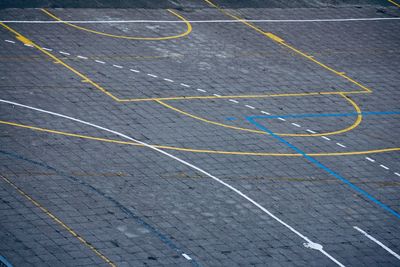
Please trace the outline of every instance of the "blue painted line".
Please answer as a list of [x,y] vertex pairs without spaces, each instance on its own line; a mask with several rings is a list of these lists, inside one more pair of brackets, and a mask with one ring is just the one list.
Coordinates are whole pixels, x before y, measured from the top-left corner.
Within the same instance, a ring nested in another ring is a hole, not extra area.
[[[36,165],[52,171],[56,173],[61,176],[65,177],[72,181],[77,182],[100,195],[106,199],[113,203],[119,208],[127,215],[141,225],[147,229],[154,235],[159,238],[162,242],[177,253],[179,257],[183,257],[181,253],[186,253],[168,237],[162,233],[156,228],[145,221],[137,215],[127,208],[117,200],[108,195],[90,184],[89,184],[84,181],[72,176],[44,163],[38,162],[17,154],[5,151],[0,150],[0,154],[4,155]],[[193,259],[189,262],[194,266],[202,266],[190,255]]]
[[8,260],[4,257],[0,255],[0,265],[4,264],[6,267],[13,267],[11,263],[7,261]]
[[298,118],[319,117],[349,117],[361,115],[365,116],[378,115],[400,115],[400,111],[386,111],[382,112],[365,112],[359,113],[355,112],[351,113],[331,113],[311,114],[299,114],[279,115],[261,115],[251,116],[252,118],[257,119],[263,118],[266,119],[288,118]]
[[314,158],[308,155],[303,151],[297,147],[287,141],[281,137],[275,134],[270,130],[264,126],[254,120],[260,117],[258,116],[249,116],[245,118],[250,122],[250,123],[254,125],[259,129],[264,131],[269,134],[280,142],[284,144],[296,152],[300,154],[310,162],[322,169],[344,183],[354,190],[360,194],[373,202],[385,210],[389,212],[395,216],[400,220],[400,214],[385,204],[380,201],[364,190],[355,185],[348,180],[332,170]]

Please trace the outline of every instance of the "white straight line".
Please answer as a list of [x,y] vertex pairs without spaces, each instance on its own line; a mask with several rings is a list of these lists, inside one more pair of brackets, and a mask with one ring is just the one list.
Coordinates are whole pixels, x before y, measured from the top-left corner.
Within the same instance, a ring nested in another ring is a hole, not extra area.
[[191,86],[183,83],[181,83],[179,84],[185,87],[189,87]]
[[158,78],[158,76],[151,74],[146,74],[149,76],[154,78]]
[[369,157],[366,157],[364,158],[371,162],[375,162],[375,160]]
[[400,173],[394,172],[394,174],[400,177]]
[[21,107],[52,115],[63,118],[93,127],[102,130],[109,132],[126,139],[140,144],[148,148],[160,153],[185,165],[209,177],[220,184],[226,187],[246,200],[265,213],[283,226],[285,227],[305,241],[307,242],[302,244],[308,248],[317,250],[326,256],[338,265],[344,267],[344,265],[342,264],[332,256],[324,250],[322,245],[314,242],[294,228],[275,215],[256,201],[246,195],[241,191],[204,170],[192,164],[158,148],[154,146],[138,140],[121,133],[98,125],[78,119],[65,115],[29,106],[6,100],[0,99],[0,102]]
[[345,148],[346,148],[346,146],[340,143],[336,143],[337,145],[342,147]]
[[293,125],[297,127],[301,127],[299,124],[295,123],[290,123]]
[[313,134],[317,133],[315,131],[308,129],[306,131],[311,133]]
[[113,64],[113,68],[114,67],[122,69],[124,67],[122,66]]
[[77,57],[83,59],[89,59],[86,57],[78,55]]
[[255,109],[255,107],[248,105],[244,105],[247,107],[251,109]]
[[105,64],[105,62],[104,61],[96,60],[95,61],[95,62],[103,64]]
[[239,102],[233,99],[229,99],[229,101],[234,103],[238,104]]
[[15,44],[17,42],[9,40],[5,40],[5,42],[11,43]]
[[43,50],[49,51],[53,51],[53,49],[42,47]]
[[33,47],[33,45],[29,44],[23,44],[28,47]]
[[173,82],[175,81],[170,79],[164,78],[164,80],[169,82]]
[[367,233],[363,230],[356,226],[353,226],[353,228],[360,232],[368,238],[373,241],[377,244],[383,248],[388,252],[399,260],[400,260],[400,256],[388,247],[378,240],[372,236]]
[[185,253],[182,253],[182,255],[185,259],[190,260],[192,260],[192,258]]
[[200,89],[196,89],[201,92],[206,92],[206,90]]
[[217,97],[221,97],[221,95],[217,94],[212,94]]
[[330,141],[331,139],[325,136],[320,136],[324,139]]
[[141,72],[139,70],[131,69],[129,70],[136,73],[137,73]]
[[[268,19],[238,20],[192,20],[187,22],[192,23],[237,23],[242,21],[249,22],[258,22],[281,23],[290,23],[313,22],[340,22],[363,21],[373,21],[400,20],[400,18],[396,17],[388,18],[381,18],[376,17],[372,18],[349,18],[327,19],[305,19],[301,20],[297,19],[278,19],[274,20]],[[60,21],[38,20],[5,20],[0,22],[5,23],[20,23],[43,24],[58,24],[68,22],[66,23],[85,24],[90,24],[113,23],[185,23],[185,21],[177,20],[93,20],[68,20]]]
[[261,113],[268,115],[270,115],[270,113],[265,111],[261,111]]
[[286,121],[287,120],[280,117],[277,118],[282,121]]
[[387,170],[388,170],[390,169],[386,166],[381,164],[379,166]]
[[70,53],[64,52],[63,51],[59,51],[59,53],[66,55],[70,55]]

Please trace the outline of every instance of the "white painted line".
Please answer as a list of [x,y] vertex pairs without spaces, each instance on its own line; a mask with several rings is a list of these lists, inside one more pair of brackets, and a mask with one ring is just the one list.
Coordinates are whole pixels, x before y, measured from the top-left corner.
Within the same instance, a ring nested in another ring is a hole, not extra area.
[[381,164],[379,166],[387,170],[388,170],[390,169],[386,166]]
[[193,259],[186,254],[187,253],[182,253],[182,255],[185,259],[190,260],[191,260]]
[[181,83],[179,84],[185,87],[189,87],[191,86],[183,83]]
[[23,44],[28,47],[33,47],[33,45],[29,44]]
[[15,44],[17,42],[9,40],[5,40],[5,42],[11,43]]
[[297,127],[301,127],[299,124],[295,123],[290,123],[293,125]]
[[268,115],[270,115],[270,113],[265,111],[261,111],[261,113]]
[[320,136],[324,139],[330,141],[331,139],[325,136]]
[[229,101],[234,103],[238,104],[239,102],[233,99],[229,99]]
[[340,143],[336,143],[337,145],[342,147],[345,148],[346,148],[346,146]]
[[217,97],[221,97],[221,95],[217,94],[212,94]]
[[372,236],[367,233],[363,230],[356,226],[353,226],[353,228],[360,232],[368,238],[380,246],[388,252],[399,260],[400,260],[400,255],[399,255],[392,250],[386,246],[381,242]]
[[280,117],[277,118],[282,121],[286,121],[287,120]]
[[371,162],[375,162],[375,160],[369,157],[366,157],[364,158]]
[[137,73],[141,72],[139,70],[131,69],[129,70],[136,73]]
[[308,248],[317,250],[323,254],[330,259],[339,266],[344,267],[344,265],[342,264],[327,252],[324,250],[322,245],[314,242],[287,223],[282,220],[260,204],[236,188],[213,175],[206,171],[192,164],[169,153],[154,146],[138,140],[121,133],[98,125],[75,118],[65,115],[29,106],[6,100],[0,99],[0,102],[29,109],[59,117],[73,121],[93,127],[102,130],[109,132],[133,142],[138,143],[148,148],[160,153],[185,165],[192,169],[197,171],[209,177],[216,182],[226,187],[243,198],[249,202],[283,226],[307,242],[302,244]]
[[118,68],[122,69],[124,67],[122,66],[113,64],[112,66]]
[[[400,20],[400,17],[393,17],[387,18],[375,17],[373,18],[348,18],[326,19],[305,19],[301,20],[297,19],[285,19],[287,20],[279,19],[274,20],[268,19],[238,20],[192,20],[186,22],[193,23],[237,23],[242,21],[249,22],[254,22],[258,23],[262,22],[275,23],[291,23],[314,22],[341,22],[364,21],[381,21]],[[58,24],[63,23],[86,24],[93,24],[126,23],[185,23],[185,21],[177,20],[65,20],[61,21],[41,20],[3,20],[2,23],[15,23],[38,24]]]
[[244,105],[247,107],[251,109],[255,109],[255,107],[248,105]]
[[59,51],[59,53],[66,55],[70,55],[70,53],[64,52],[63,51]]
[[96,60],[95,61],[95,62],[103,64],[105,64],[105,62],[104,61]]
[[89,59],[86,57],[78,55],[77,57],[83,59]]
[[308,129],[306,131],[311,133],[313,134],[317,133],[315,131]]
[[158,76],[151,74],[146,74],[149,76],[154,78],[158,78]]
[[49,51],[53,51],[53,49],[49,49],[49,48],[42,47],[43,50]]
[[206,90],[200,89],[196,89],[201,92],[206,92]]
[[394,172],[394,174],[400,177],[400,173]]
[[164,78],[164,80],[169,82],[173,82],[175,81],[170,79]]

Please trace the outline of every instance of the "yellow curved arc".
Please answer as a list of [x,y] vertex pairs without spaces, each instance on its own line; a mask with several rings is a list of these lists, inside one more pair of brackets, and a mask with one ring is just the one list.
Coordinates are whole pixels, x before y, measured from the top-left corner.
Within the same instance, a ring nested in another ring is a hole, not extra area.
[[[291,153],[279,153],[257,152],[229,151],[199,149],[185,148],[169,146],[157,145],[152,145],[157,148],[171,150],[188,152],[197,153],[220,154],[227,155],[236,155],[259,156],[269,156],[292,157],[301,157],[301,154]],[[144,145],[138,143],[118,140],[84,135],[77,134],[54,130],[32,126],[12,122],[4,121],[0,120],[0,124],[3,124],[37,131],[50,133],[72,137],[74,137],[91,140],[134,146],[145,147]],[[369,154],[391,152],[396,151],[400,151],[400,147],[393,148],[388,148],[371,150],[361,151],[336,152],[326,153],[311,153],[306,155],[317,157],[322,156],[335,156],[358,155],[364,155]]]
[[[347,132],[357,127],[361,123],[362,119],[361,109],[359,107],[353,100],[343,94],[339,94],[347,100],[354,108],[357,113],[357,118],[353,124],[343,129],[331,132],[311,134],[299,134],[279,133],[275,133],[280,136],[297,137],[312,137],[325,136],[334,135]],[[267,134],[263,131],[251,129],[233,126],[213,121],[200,117],[184,111],[165,103],[165,102],[158,100],[154,101],[158,103],[167,108],[175,111],[184,115],[203,122],[219,126],[226,128],[242,131],[250,132],[260,134]]]
[[101,32],[83,27],[67,22],[64,21],[50,12],[44,9],[41,9],[42,13],[43,12],[52,18],[63,23],[64,24],[70,26],[79,30],[81,30],[96,34],[114,38],[126,39],[131,40],[136,40],[155,41],[166,40],[175,39],[183,37],[187,35],[192,31],[192,27],[189,21],[187,20],[182,16],[176,12],[172,10],[168,9],[166,10],[169,12],[184,22],[185,22],[187,28],[186,31],[180,34],[176,35],[161,37],[139,37],[129,36],[115,35]]

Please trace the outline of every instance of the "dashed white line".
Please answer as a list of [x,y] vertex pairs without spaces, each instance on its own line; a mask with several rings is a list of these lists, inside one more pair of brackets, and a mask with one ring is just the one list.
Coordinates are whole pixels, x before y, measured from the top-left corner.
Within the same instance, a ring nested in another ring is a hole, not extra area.
[[371,162],[375,162],[375,160],[369,157],[366,157],[364,158]]
[[141,72],[140,71],[135,69],[130,69],[130,71],[137,73]]
[[59,51],[59,53],[66,55],[70,55],[71,54],[63,51]]
[[320,136],[324,139],[330,141],[331,139],[325,136]]
[[379,165],[379,166],[387,170],[389,170],[389,167],[386,166],[382,164]]
[[29,44],[23,44],[28,47],[33,47],[33,45]]
[[265,111],[261,111],[261,113],[268,115],[270,115],[270,113]]
[[286,121],[286,119],[279,117],[277,118],[282,121]]
[[233,99],[229,99],[229,101],[234,103],[236,104],[240,103],[239,102]]
[[191,86],[184,83],[181,83],[179,84],[185,87],[189,87]]
[[201,92],[206,92],[206,90],[200,89],[196,89]]
[[308,129],[306,131],[311,133],[313,134],[317,133],[315,131]]
[[400,173],[396,172],[394,172],[394,174],[400,177]]
[[346,148],[346,146],[340,143],[337,143],[335,144],[341,147]]
[[94,61],[101,64],[105,64],[105,62],[104,61],[96,60]]
[[217,97],[221,97],[221,95],[217,94],[212,94]]
[[86,57],[78,55],[77,57],[83,59],[89,59]]
[[164,78],[164,80],[169,82],[173,82],[175,81],[170,79]]
[[140,141],[121,133],[98,125],[75,118],[58,113],[53,112],[29,106],[6,100],[0,99],[0,102],[25,108],[48,114],[66,119],[87,125],[119,136],[123,138],[140,144],[148,148],[160,153],[185,165],[190,168],[199,172],[207,176],[216,182],[229,189],[236,194],[240,196],[247,201],[256,207],[269,216],[284,227],[305,241],[304,246],[308,248],[313,249],[318,251],[327,257],[340,267],[345,266],[326,251],[324,249],[322,245],[312,241],[306,236],[284,221],[275,215],[263,206],[245,194],[243,192],[217,177],[202,169],[188,162],[154,146],[144,142]]
[[122,66],[113,64],[112,66],[118,68],[122,69],[124,67]]
[[17,42],[9,40],[5,40],[5,42],[11,43],[15,44]]
[[400,255],[399,255],[392,250],[381,242],[372,236],[367,233],[363,230],[356,226],[353,226],[353,228],[360,232],[368,238],[377,244],[388,252],[399,260],[400,260]]
[[290,123],[293,125],[297,127],[301,127],[299,124],[295,123]]
[[49,51],[53,51],[53,49],[47,48],[46,47],[42,47],[43,50]]
[[182,255],[185,259],[190,260],[192,260],[192,258],[185,253],[182,253]]
[[248,105],[244,105],[247,107],[251,109],[255,109],[255,107]]

